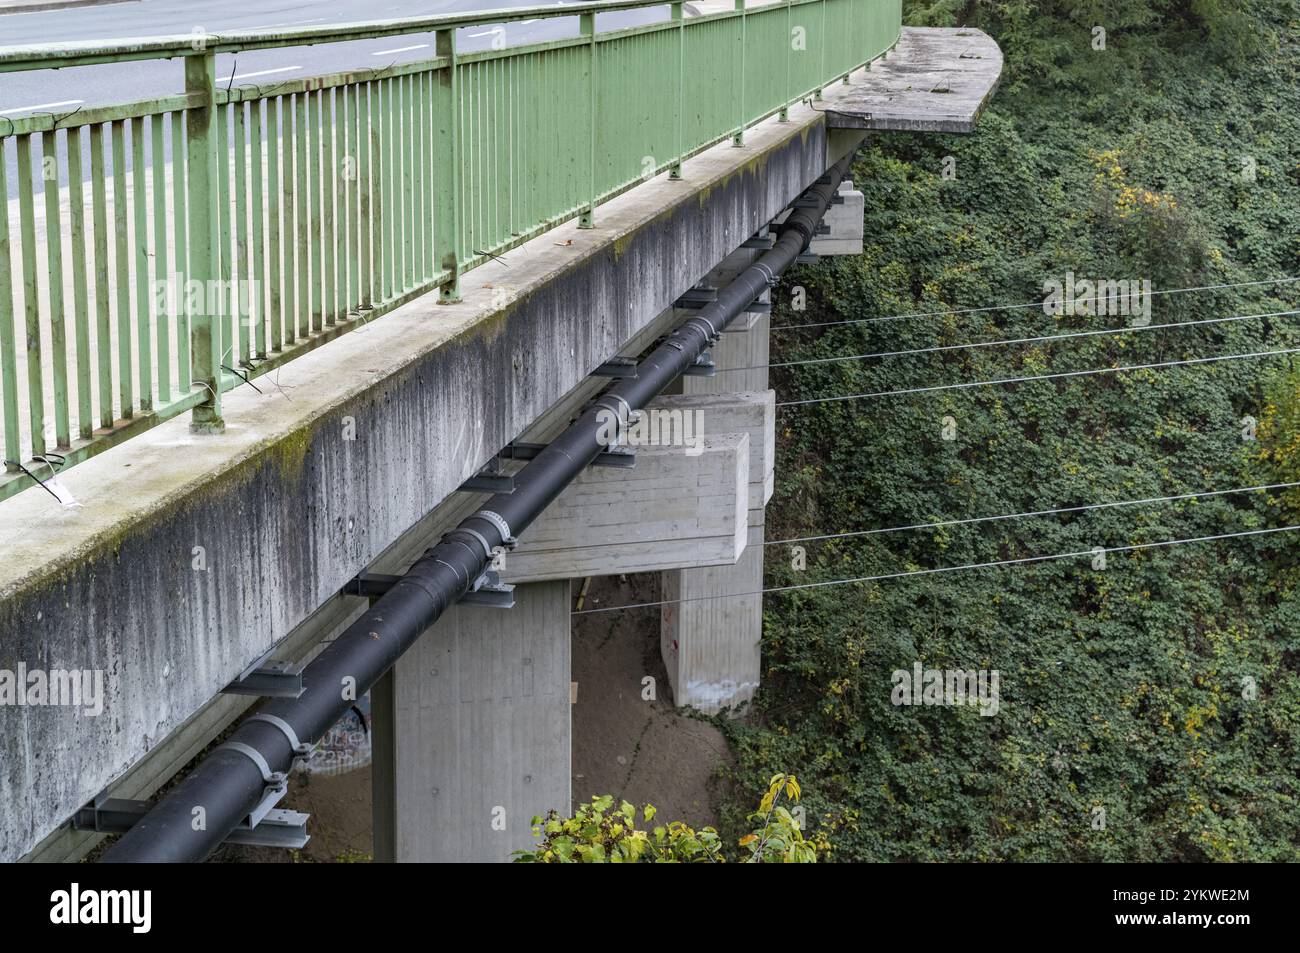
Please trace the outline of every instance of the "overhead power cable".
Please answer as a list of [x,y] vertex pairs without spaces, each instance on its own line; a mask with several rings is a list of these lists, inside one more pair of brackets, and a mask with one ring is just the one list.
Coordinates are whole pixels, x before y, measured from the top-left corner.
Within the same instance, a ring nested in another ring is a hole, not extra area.
[[786,539],[765,541],[764,546],[789,545],[808,542],[825,541],[909,531],[975,524],[1080,512],[1182,501],[1293,488],[1300,487],[1300,481],[1211,491],[1207,491],[1152,498],[1100,503],[999,515],[938,521],[932,522]]
[[1289,348],[1270,351],[1220,356],[1108,368],[1099,368],[1030,376],[930,386],[797,400],[775,403],[777,408],[897,396],[981,387],[1121,373],[1249,359],[1300,353],[1300,348]]
[[[617,605],[575,611],[570,614],[578,615],[671,605],[689,602],[733,598],[772,593],[805,590],[963,571],[1038,563],[1083,557],[1095,557],[1098,551],[1092,549],[1072,552],[907,571],[761,589],[742,592],[689,597],[678,599]],[[1106,555],[1245,537],[1259,536],[1300,530],[1299,524],[1272,528],[1217,535],[1112,547],[1100,547]]]
[[843,356],[828,357],[717,369],[716,373],[848,362],[962,350],[1066,340],[1089,337],[1135,333],[1158,330],[1213,325],[1268,318],[1300,315],[1300,310],[1281,311],[1148,325],[1088,330],[1058,334],[946,345]]
[[[798,324],[787,324],[771,325],[770,330],[777,331],[859,324],[869,324],[929,317],[953,316],[1044,307],[1044,300],[992,306],[909,313],[865,318]],[[1148,293],[1153,297],[1219,290],[1295,283],[1300,281],[1300,276],[1272,279],[1160,290],[1154,290]],[[1131,292],[1114,296],[1116,300],[1124,300],[1140,296],[1136,293]]]

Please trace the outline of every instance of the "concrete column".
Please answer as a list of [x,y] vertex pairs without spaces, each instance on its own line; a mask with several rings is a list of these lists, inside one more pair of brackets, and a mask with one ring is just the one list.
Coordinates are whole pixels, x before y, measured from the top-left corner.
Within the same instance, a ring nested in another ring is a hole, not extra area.
[[[761,667],[762,596],[751,595],[714,598],[732,593],[755,593],[763,587],[763,510],[770,488],[760,501],[751,501],[747,545],[736,565],[665,571],[662,576],[663,598],[670,601],[661,609],[661,650],[676,704],[712,713],[750,701],[758,685]],[[713,377],[683,377],[681,391],[685,396],[768,390],[769,314],[737,316],[711,353],[719,372]],[[761,253],[743,248],[722,262],[702,284],[720,288]],[[727,372],[725,368],[751,368]]]
[[[391,831],[393,859],[400,862],[505,862],[513,851],[532,845],[530,819],[553,808],[567,816],[571,809],[570,616],[569,582],[565,580],[521,585],[515,589],[515,606],[508,610],[462,605],[447,612],[395,666],[392,682],[392,797],[376,797],[375,812],[391,810],[392,819],[376,817],[375,831]],[[376,795],[382,795],[383,784],[376,778]],[[377,859],[388,851],[377,843]]]

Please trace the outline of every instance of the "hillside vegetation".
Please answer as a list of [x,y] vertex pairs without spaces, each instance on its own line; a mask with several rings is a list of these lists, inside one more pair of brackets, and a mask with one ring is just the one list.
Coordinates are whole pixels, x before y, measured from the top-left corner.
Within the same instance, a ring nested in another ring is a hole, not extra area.
[[[1300,618],[1295,554],[1300,535],[1284,533],[1109,554],[1104,570],[1082,557],[780,593],[767,597],[764,684],[751,718],[730,724],[741,790],[760,789],[775,769],[799,775],[809,820],[831,839],[831,860],[1300,860]],[[1300,275],[1300,8],[1294,0],[940,0],[908,3],[907,23],[978,26],[999,40],[1007,59],[1003,86],[970,137],[877,136],[853,170],[866,201],[866,253],[793,271],[778,292],[774,327],[1043,300],[1049,279],[1151,280],[1151,325],[1288,310],[1300,303],[1300,283],[1161,295],[1160,291]],[[1299,381],[1286,356],[821,404],[778,411],[778,492],[769,508],[769,540],[1300,480]],[[788,547],[768,547],[767,585],[780,586],[1216,535],[1300,523],[1300,496],[1257,493],[807,543],[806,569]],[[778,401],[1300,347],[1296,316],[776,369]],[[773,332],[773,362],[1122,327],[1129,319],[1045,313],[1035,307]],[[926,667],[999,671],[999,709],[891,705],[891,672]],[[728,834],[742,830],[748,803],[730,808]],[[807,310],[792,310],[797,285],[806,289]]]

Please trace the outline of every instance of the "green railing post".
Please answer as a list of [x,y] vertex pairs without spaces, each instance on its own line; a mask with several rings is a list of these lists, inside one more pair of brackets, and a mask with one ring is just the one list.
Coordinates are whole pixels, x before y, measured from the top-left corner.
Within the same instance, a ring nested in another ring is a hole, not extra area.
[[683,4],[678,2],[671,4],[671,19],[677,23],[678,49],[678,59],[676,75],[677,81],[676,130],[676,160],[670,165],[669,178],[673,180],[681,180],[681,158],[685,153],[684,129],[685,115],[685,26]]
[[443,98],[447,109],[445,116],[446,127],[441,137],[439,160],[448,169],[438,177],[448,195],[440,196],[440,214],[438,218],[441,228],[436,230],[437,258],[441,267],[450,276],[439,288],[439,302],[445,304],[460,302],[459,282],[461,255],[459,250],[463,200],[462,187],[462,146],[459,126],[460,118],[460,98],[455,36],[454,29],[436,31],[435,54],[447,62],[439,78],[448,95]]
[[739,14],[740,23],[738,32],[739,40],[738,73],[739,123],[732,136],[732,146],[741,148],[744,144],[744,132],[747,121],[745,106],[746,75],[745,70],[746,38],[746,0],[734,0],[734,8]]
[[21,457],[18,407],[16,338],[14,326],[13,291],[11,272],[11,255],[5,146],[6,138],[0,138],[0,393],[3,397],[4,409],[4,461],[3,472],[12,473],[20,472],[18,464]]
[[785,82],[783,99],[784,103],[779,111],[778,122],[789,122],[789,104],[795,92],[791,89],[791,64],[793,48],[792,35],[793,28],[792,17],[792,0],[785,0],[786,13],[785,48]]
[[577,228],[584,229],[594,228],[594,207],[596,200],[596,158],[598,129],[597,122],[597,49],[595,23],[595,14],[588,13],[580,15],[580,35],[588,38],[589,55],[588,66],[589,85],[589,151],[588,155],[589,169],[589,203],[581,211]]
[[216,112],[214,91],[215,75],[215,56],[209,51],[203,50],[185,58],[185,84],[187,93],[199,100],[200,105],[191,104],[186,111],[186,144],[189,272],[186,287],[199,290],[189,298],[196,306],[190,317],[192,382],[207,389],[207,396],[192,410],[191,429],[201,433],[218,433],[224,430],[221,403],[221,373],[222,351],[220,325],[208,304],[221,296],[214,294],[212,284],[218,274],[217,197],[215,192],[216,162],[214,135]]

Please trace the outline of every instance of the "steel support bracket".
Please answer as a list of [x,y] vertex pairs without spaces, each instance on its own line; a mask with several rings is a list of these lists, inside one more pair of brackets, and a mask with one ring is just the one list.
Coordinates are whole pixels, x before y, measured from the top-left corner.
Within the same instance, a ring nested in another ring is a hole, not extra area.
[[700,377],[711,377],[715,376],[717,369],[716,365],[711,358],[708,351],[703,351],[693,364],[683,371],[683,376]]
[[775,241],[773,237],[769,235],[755,235],[741,244],[740,248],[751,249],[770,250],[773,248]]
[[[301,848],[310,840],[306,827],[310,814],[274,808],[266,812],[259,823],[250,827],[246,819],[228,835],[224,842],[249,846]],[[110,797],[102,791],[91,803],[78,810],[71,820],[72,830],[112,834],[124,834],[151,809],[151,801]]]
[[[630,469],[635,468],[635,453],[632,448],[611,446],[599,454],[592,463],[592,466],[612,467]],[[502,459],[525,461],[534,459],[547,445],[543,444],[517,442],[509,445],[501,451]]]
[[464,481],[458,488],[458,492],[471,492],[496,494],[500,493],[511,494],[515,491],[514,479],[512,475],[501,472],[498,458],[494,457],[479,473]]
[[305,692],[302,676],[302,665],[286,661],[267,661],[272,652],[268,651],[220,691],[224,694],[277,698],[298,698]]
[[494,608],[508,609],[514,606],[514,585],[500,582],[499,572],[493,570],[486,570],[459,600],[461,604],[482,606]]
[[674,308],[684,310],[699,310],[717,301],[718,293],[717,288],[691,288],[674,302]]
[[635,358],[621,357],[615,357],[599,366],[591,372],[591,376],[624,379],[635,379],[637,375],[637,362]]
[[342,590],[342,594],[360,596],[373,599],[381,597],[389,591],[403,576],[398,575],[362,572],[347,583]]
[[805,251],[796,257],[795,262],[802,265],[811,264],[816,264],[820,262],[820,256],[810,251]]

